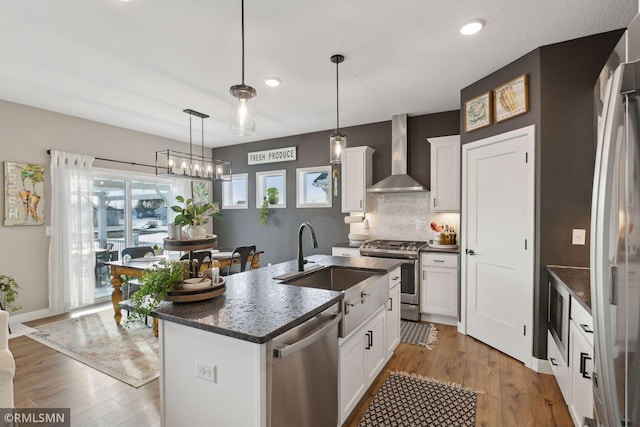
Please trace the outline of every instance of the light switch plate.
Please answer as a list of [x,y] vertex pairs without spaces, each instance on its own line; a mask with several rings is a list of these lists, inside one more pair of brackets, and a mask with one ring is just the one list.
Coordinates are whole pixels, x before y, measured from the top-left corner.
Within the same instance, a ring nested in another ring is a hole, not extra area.
[[572,245],[585,245],[586,235],[586,230],[584,229],[573,229],[572,236]]

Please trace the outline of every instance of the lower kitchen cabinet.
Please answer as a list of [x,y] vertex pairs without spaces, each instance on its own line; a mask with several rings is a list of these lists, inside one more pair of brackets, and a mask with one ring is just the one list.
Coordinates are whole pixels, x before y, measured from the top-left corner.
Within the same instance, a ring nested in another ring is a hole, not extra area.
[[389,273],[389,298],[387,302],[386,325],[387,353],[389,359],[400,342],[400,321],[401,273],[400,268],[399,268]]
[[571,313],[569,346],[570,356],[569,366],[571,381],[571,395],[569,400],[567,400],[570,412],[576,426],[580,426],[584,425],[584,417],[593,419],[593,393],[592,389],[593,357],[593,336],[592,317],[576,302],[572,301]]
[[558,347],[550,331],[547,331],[547,357],[551,365],[551,369],[554,375],[563,396],[566,402],[570,402],[571,382],[570,372],[568,364]]
[[386,307],[382,306],[379,310],[366,321],[362,326],[340,341],[339,360],[339,405],[340,415],[339,425],[344,422],[374,379],[381,371],[387,360],[387,348],[385,332]]
[[425,253],[421,255],[421,295],[420,308],[422,313],[457,317],[458,311],[458,254]]

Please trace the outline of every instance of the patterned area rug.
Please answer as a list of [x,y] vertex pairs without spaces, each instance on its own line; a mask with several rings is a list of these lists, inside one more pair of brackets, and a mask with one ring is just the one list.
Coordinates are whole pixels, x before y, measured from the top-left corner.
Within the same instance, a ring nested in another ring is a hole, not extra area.
[[109,309],[75,318],[38,326],[35,332],[27,336],[91,367],[135,387],[139,387],[158,377],[159,373],[158,340],[154,335],[152,329],[140,324],[132,324],[128,327],[117,326],[113,318],[113,311]]
[[401,342],[409,344],[428,347],[427,348],[432,350],[432,345],[437,339],[437,329],[431,324],[426,324],[407,321],[401,321]]
[[433,379],[403,372],[390,372],[389,376],[385,381],[359,423],[358,427],[375,427],[379,426],[396,427],[421,426],[475,426],[476,398],[478,392],[464,388],[459,384],[447,383]]

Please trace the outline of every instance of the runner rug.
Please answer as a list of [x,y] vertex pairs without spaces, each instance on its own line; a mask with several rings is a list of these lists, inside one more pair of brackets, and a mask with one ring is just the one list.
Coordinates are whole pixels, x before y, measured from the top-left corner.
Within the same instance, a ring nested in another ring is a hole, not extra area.
[[434,325],[407,321],[401,321],[401,342],[409,344],[428,347],[427,348],[432,350],[432,344],[436,342],[437,336],[437,331]]
[[471,427],[475,426],[476,400],[478,392],[455,383],[448,383],[433,379],[403,372],[391,372],[379,390],[358,425],[360,427],[384,426],[389,427],[422,426],[444,426]]
[[113,318],[113,310],[109,309],[79,317],[38,326],[35,331],[27,336],[91,367],[135,387],[139,387],[158,377],[159,373],[158,340],[154,335],[152,329],[140,324],[132,323],[129,327],[117,326]]

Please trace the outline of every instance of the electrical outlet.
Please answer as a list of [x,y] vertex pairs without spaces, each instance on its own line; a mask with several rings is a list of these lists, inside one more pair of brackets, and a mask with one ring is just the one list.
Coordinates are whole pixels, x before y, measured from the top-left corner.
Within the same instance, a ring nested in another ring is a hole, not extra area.
[[195,376],[209,382],[216,383],[217,381],[217,367],[197,360],[195,362]]
[[572,232],[572,245],[585,245],[586,235],[586,230],[584,229],[573,229]]

